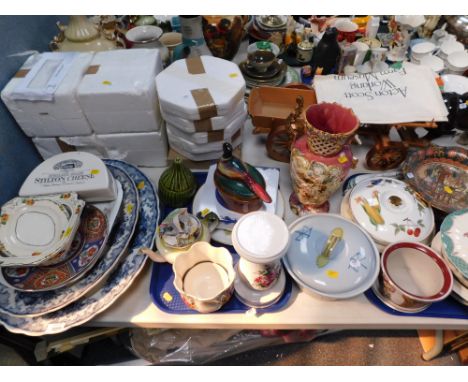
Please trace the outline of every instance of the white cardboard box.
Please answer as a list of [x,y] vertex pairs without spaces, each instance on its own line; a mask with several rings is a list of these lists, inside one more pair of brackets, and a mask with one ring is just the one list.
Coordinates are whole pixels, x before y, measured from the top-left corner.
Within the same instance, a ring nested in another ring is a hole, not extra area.
[[159,49],[134,49],[132,50],[116,50],[96,53],[90,65],[89,74],[84,76],[77,90],[78,100],[95,133],[100,134],[150,132],[159,131],[161,119],[158,100],[154,78],[163,69]]
[[33,142],[41,155],[45,159],[64,151],[73,150],[89,152],[101,158],[121,159],[138,166],[159,167],[163,167],[167,165],[167,159],[168,147],[165,127],[163,126],[159,131],[148,133],[133,133],[113,134],[95,135],[75,137],[45,138],[34,138]]
[[[15,76],[10,80],[1,93],[1,98],[25,134],[32,137],[72,136],[87,135],[91,134],[92,130],[77,99],[76,90],[93,57],[93,53],[79,53],[73,60],[67,73],[55,91],[53,101],[39,101],[17,100],[13,99],[13,94],[18,85],[22,82],[27,74],[41,58],[44,54],[37,54],[29,57]],[[54,53],[47,53],[53,56]]]

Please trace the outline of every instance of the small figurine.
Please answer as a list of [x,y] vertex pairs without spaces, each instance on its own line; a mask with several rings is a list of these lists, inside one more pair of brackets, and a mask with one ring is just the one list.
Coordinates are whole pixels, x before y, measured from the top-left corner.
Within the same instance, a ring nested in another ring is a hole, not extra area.
[[214,174],[214,182],[216,186],[218,199],[229,209],[241,213],[246,213],[260,209],[264,203],[271,203],[272,199],[267,192],[264,178],[254,167],[242,161],[233,155],[231,144],[225,143],[223,146],[223,155],[218,162],[216,170]]

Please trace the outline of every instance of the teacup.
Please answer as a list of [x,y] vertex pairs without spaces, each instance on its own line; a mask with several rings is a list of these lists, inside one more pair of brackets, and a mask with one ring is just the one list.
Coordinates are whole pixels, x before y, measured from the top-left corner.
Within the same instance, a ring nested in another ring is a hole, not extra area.
[[260,73],[265,73],[270,66],[272,65],[276,58],[274,53],[270,51],[264,50],[259,50],[252,53],[248,54],[248,66],[253,68],[256,71]]
[[125,35],[126,40],[131,44],[131,48],[157,48],[163,46],[159,40],[163,32],[162,29],[156,26],[147,25],[145,26],[138,26],[133,28],[128,31]]
[[464,45],[461,43],[455,40],[451,39],[446,39],[448,40],[444,40],[440,47],[440,49],[439,56],[444,59],[446,59],[450,54],[464,50]]
[[338,41],[346,41],[351,43],[355,41],[356,35],[356,33],[358,29],[359,28],[357,24],[349,20],[344,20],[336,23],[335,26],[338,31],[338,38],[337,36]]
[[460,51],[452,53],[447,57],[447,72],[448,72],[452,74],[456,74],[463,75],[463,74],[468,68],[468,53],[464,51]]
[[411,56],[418,61],[420,61],[423,57],[431,55],[435,52],[437,48],[436,45],[431,42],[427,41],[425,41],[414,45],[411,49]]

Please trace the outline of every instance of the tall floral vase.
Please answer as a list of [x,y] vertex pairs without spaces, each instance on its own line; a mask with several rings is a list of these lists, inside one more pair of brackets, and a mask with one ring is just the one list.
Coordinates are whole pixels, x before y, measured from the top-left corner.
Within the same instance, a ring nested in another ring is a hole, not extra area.
[[337,104],[322,103],[315,105],[311,105],[304,113],[304,119],[306,123],[306,133],[294,143],[291,151],[290,168],[293,190],[289,200],[291,210],[298,215],[302,215],[329,211],[329,204],[328,200],[339,188],[351,169],[356,164],[349,144],[359,126],[359,120],[352,111]]

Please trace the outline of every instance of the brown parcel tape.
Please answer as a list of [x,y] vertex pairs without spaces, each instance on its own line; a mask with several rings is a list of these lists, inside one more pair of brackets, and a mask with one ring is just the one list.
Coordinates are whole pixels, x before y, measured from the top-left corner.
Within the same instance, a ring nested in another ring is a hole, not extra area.
[[96,74],[98,71],[100,67],[100,65],[92,65],[90,66],[89,66],[85,73],[85,75],[92,74]]
[[224,139],[224,130],[217,130],[215,131],[211,131],[207,133],[208,141],[208,143],[215,142],[223,141]]
[[217,109],[213,99],[209,91],[209,89],[205,88],[195,89],[191,90],[192,97],[197,105],[199,114],[199,119],[206,119],[218,116],[217,115]]
[[206,73],[201,57],[193,57],[191,58],[187,58],[186,60],[186,64],[188,73],[193,75],[202,74]]
[[211,120],[212,119],[203,119],[199,120],[196,120],[192,123],[194,123],[195,131],[198,132],[209,132],[213,131]]
[[30,69],[21,69],[19,70],[18,70],[14,76],[14,78],[22,78],[27,77],[25,76],[29,73]]

